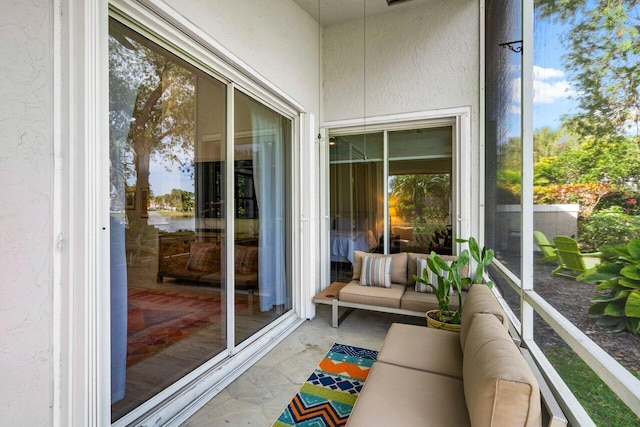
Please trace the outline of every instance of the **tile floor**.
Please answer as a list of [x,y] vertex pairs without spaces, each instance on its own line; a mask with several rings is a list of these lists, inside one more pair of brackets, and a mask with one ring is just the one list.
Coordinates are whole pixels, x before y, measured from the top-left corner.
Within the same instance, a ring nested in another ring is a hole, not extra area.
[[334,342],[372,349],[379,350],[389,327],[394,322],[424,325],[425,319],[359,310],[354,310],[337,329],[330,326],[331,315],[329,306],[318,306],[316,318],[303,324],[258,362],[210,401],[183,424],[188,427],[213,426],[271,426],[286,405],[305,381]]

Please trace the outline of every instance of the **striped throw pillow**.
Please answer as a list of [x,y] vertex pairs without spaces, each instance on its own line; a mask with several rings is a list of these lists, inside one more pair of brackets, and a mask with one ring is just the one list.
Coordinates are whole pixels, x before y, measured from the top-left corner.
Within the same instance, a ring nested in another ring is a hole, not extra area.
[[[423,278],[424,276],[424,271],[427,270],[431,273],[428,269],[427,263],[426,259],[422,258],[418,258],[417,261],[417,273],[416,273],[418,277]],[[416,281],[415,286],[415,291],[423,293],[429,292],[430,288],[428,285]],[[430,274],[429,277],[430,279]]]
[[360,284],[364,286],[382,287],[389,288],[391,287],[391,265],[392,259],[390,256],[386,257],[379,257],[363,256],[362,267],[360,278]]

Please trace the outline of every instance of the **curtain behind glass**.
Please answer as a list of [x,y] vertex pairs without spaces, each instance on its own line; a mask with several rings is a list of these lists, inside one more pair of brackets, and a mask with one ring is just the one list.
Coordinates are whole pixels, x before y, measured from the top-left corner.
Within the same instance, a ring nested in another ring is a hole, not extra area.
[[253,108],[251,112],[254,184],[260,217],[259,222],[259,273],[260,307],[261,311],[268,311],[275,305],[285,304],[287,300],[286,285],[285,254],[286,245],[285,240],[284,183],[284,160],[282,127],[278,116],[261,108]]

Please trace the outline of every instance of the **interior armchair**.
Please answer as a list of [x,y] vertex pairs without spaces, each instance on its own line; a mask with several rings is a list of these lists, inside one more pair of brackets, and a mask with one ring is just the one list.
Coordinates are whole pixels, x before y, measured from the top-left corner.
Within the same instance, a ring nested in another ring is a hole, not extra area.
[[413,247],[417,246],[415,239],[413,226],[392,226],[391,230],[393,239],[392,240],[392,244],[394,248],[400,251],[409,251]]

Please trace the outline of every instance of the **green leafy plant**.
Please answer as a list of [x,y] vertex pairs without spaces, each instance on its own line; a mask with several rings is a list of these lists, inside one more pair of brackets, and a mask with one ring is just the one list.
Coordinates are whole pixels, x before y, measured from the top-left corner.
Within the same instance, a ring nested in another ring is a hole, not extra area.
[[[462,243],[468,243],[470,254],[477,263],[474,281],[472,282],[477,284],[484,283],[484,272],[487,266],[492,264],[494,256],[494,250],[484,247],[480,248],[475,238],[472,237],[467,240],[463,239],[456,239],[457,242]],[[494,284],[490,281],[486,283],[491,289]]]
[[627,244],[604,251],[605,260],[598,266],[595,272],[586,276],[585,281],[589,283],[598,283],[596,290],[603,291],[591,299],[592,305],[589,310],[589,314],[601,316],[596,323],[611,328],[613,332],[621,332],[626,329],[635,334],[640,334],[640,240],[633,239]]
[[[463,288],[470,286],[475,283],[484,284],[483,274],[485,267],[492,263],[494,254],[493,249],[480,248],[475,238],[456,240],[461,243],[468,243],[470,249],[464,249],[454,261],[448,263],[439,255],[432,251],[430,257],[426,259],[428,269],[435,273],[438,283],[434,284],[429,282],[429,272],[425,269],[422,277],[412,275],[415,281],[431,287],[438,302],[439,309],[438,320],[444,323],[455,324],[460,324],[463,306],[462,293]],[[461,272],[469,263],[471,256],[478,263],[474,279],[461,276]],[[456,291],[458,302],[458,309],[452,310],[450,306],[451,289]],[[491,287],[493,283],[489,282],[487,286]]]

